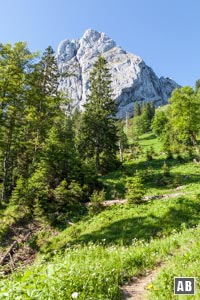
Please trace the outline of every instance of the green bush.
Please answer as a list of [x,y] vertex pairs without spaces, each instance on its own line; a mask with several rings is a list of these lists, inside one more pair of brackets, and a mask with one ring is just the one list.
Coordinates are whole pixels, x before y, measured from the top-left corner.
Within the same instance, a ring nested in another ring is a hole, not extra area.
[[31,213],[34,212],[34,211],[36,207],[36,214],[41,214],[42,212],[42,208],[47,205],[47,201],[49,197],[49,191],[48,184],[46,179],[47,177],[45,168],[39,167],[33,174],[30,178],[26,179],[25,179],[21,177],[17,180],[16,185],[12,192],[11,198],[10,200],[12,204],[20,205],[23,209],[27,208]]
[[91,196],[90,199],[90,204],[88,209],[90,214],[97,214],[99,213],[105,208],[103,204],[103,201],[105,201],[105,191],[103,190],[101,191],[94,191]]
[[59,209],[71,208],[80,202],[83,194],[81,186],[76,181],[72,181],[69,185],[67,184],[66,180],[63,180],[56,188],[54,191],[54,197]]
[[155,152],[152,146],[146,150],[146,160],[149,161],[153,160],[153,156],[155,155]]
[[165,161],[162,168],[163,174],[163,176],[168,177],[170,176],[170,171],[169,167],[166,163]]
[[143,197],[145,193],[144,184],[143,186],[142,179],[139,172],[137,170],[135,174],[135,175],[131,180],[129,179],[126,184],[126,189],[127,189],[125,197],[126,197],[128,204],[138,204],[142,202]]

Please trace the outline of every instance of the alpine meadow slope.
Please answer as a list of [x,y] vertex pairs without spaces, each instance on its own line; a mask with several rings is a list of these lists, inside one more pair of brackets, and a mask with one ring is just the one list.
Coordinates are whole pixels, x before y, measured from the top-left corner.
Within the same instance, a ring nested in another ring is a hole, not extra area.
[[[173,277],[196,276],[196,296],[190,299],[200,299],[199,265],[200,203],[200,80],[197,81],[195,90],[187,86],[173,90],[178,85],[170,79],[159,78],[139,57],[125,52],[104,34],[89,29],[80,40],[61,42],[56,57],[50,45],[40,57],[35,53],[30,53],[25,43],[0,45],[0,219],[0,300],[122,300],[125,287],[130,283],[134,284],[134,279],[144,277],[155,270],[158,275],[153,283],[144,287],[148,300],[174,300],[173,287]],[[112,117],[115,113],[116,103],[118,107],[117,118]],[[72,112],[63,111],[63,105]]]

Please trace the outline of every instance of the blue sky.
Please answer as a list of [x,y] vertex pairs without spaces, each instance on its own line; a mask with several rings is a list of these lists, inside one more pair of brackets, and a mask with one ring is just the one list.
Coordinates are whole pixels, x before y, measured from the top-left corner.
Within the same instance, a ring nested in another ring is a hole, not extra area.
[[19,41],[26,41],[30,50],[44,50],[49,44],[56,50],[59,42],[66,38],[71,39],[81,37],[86,29],[92,28],[105,33],[115,40],[117,44],[121,46],[125,50],[141,56],[148,65],[155,71],[158,76],[163,76],[170,77],[182,85],[189,85],[194,86],[196,80],[200,78],[200,44],[199,40],[200,20],[200,0],[89,0],[0,0],[0,42],[5,43],[13,43]]

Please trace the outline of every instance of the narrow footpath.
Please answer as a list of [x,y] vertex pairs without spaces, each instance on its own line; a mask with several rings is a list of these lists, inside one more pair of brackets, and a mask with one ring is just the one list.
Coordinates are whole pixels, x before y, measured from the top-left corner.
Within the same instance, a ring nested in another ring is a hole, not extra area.
[[161,266],[159,266],[154,269],[155,270],[148,271],[146,275],[135,278],[133,278],[129,285],[123,287],[122,290],[122,300],[145,300],[146,298],[147,289],[148,287],[155,278],[156,276],[159,272],[161,268]]

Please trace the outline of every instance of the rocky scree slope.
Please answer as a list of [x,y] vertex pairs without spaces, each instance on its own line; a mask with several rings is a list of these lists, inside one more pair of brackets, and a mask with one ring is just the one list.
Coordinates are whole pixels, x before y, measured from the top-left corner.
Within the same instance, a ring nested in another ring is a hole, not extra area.
[[111,86],[114,98],[117,105],[117,118],[124,118],[128,111],[131,116],[133,112],[134,101],[139,101],[140,103],[154,101],[156,106],[165,104],[170,96],[172,91],[179,86],[176,82],[169,78],[158,78],[154,72],[140,57],[125,51],[110,38],[105,33],[101,33],[95,30],[88,29],[80,39],[70,41],[66,39],[60,42],[57,52],[57,58],[59,69],[63,74],[70,73],[74,75],[67,77],[63,75],[60,81],[59,88],[68,94],[69,98],[74,99],[71,105],[71,109],[77,108],[82,109],[89,91],[89,77],[93,64],[97,59],[99,55],[104,56],[108,63],[108,67],[112,77],[112,82]]

